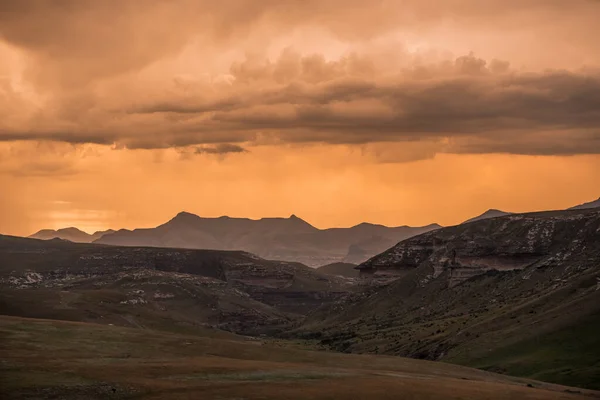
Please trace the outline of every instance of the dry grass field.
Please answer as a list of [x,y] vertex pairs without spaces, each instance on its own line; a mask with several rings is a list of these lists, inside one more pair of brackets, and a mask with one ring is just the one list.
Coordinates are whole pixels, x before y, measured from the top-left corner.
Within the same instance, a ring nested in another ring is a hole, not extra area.
[[266,340],[232,335],[191,336],[148,330],[85,323],[30,319],[1,316],[0,321],[0,383],[2,399],[349,399],[537,399],[542,400],[600,398],[600,393],[511,377],[444,363],[385,356],[344,354],[309,350],[300,342]]

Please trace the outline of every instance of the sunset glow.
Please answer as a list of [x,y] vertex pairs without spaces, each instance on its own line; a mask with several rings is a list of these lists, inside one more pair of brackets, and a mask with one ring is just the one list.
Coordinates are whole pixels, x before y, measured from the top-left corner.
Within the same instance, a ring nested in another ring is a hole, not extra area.
[[349,226],[365,221],[389,225],[456,224],[491,207],[516,212],[567,207],[600,197],[600,50],[597,37],[600,2],[579,0],[569,2],[528,0],[520,2],[460,0],[434,2],[412,1],[144,1],[0,2],[0,233],[26,235],[40,229],[76,226],[86,231],[157,226],[183,209],[207,217],[224,215],[255,218],[295,214],[318,227]]

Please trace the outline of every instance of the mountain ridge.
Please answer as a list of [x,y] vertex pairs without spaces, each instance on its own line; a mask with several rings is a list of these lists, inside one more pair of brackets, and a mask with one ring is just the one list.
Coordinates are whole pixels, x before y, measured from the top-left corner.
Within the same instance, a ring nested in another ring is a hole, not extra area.
[[[202,217],[187,211],[181,211],[164,223],[152,228],[143,228],[100,231],[90,234],[73,227],[56,230],[41,230],[28,237],[43,239],[59,238],[75,242],[133,246],[147,246],[198,249],[245,250],[267,258],[300,262],[313,267],[339,262],[359,264],[391,247],[400,241],[421,233],[442,228],[439,224],[434,223],[422,226],[413,227],[405,225],[393,226],[364,222],[348,227],[339,227],[320,229],[293,214],[288,217],[266,217],[255,219],[224,216],[216,217]],[[466,220],[462,224],[514,214],[501,210],[492,208],[479,215]],[[600,199],[569,208],[578,209],[600,206]]]
[[[253,333],[298,319],[324,303],[345,295],[350,288],[344,279],[322,273],[298,263],[265,260],[253,254],[241,251],[171,249],[151,247],[124,247],[75,243],[63,240],[46,240],[0,235],[0,314],[44,318],[136,325],[127,319],[128,306],[138,310],[136,320],[144,324],[164,326],[165,319],[169,321],[167,328],[173,323],[191,326],[206,326],[243,333]],[[64,307],[56,293],[77,293],[78,301],[71,307]]]
[[600,207],[600,197],[596,200],[595,200],[577,205],[577,206],[570,207],[569,210],[575,210],[582,209],[595,208]]
[[244,250],[268,259],[294,261],[314,267],[334,262],[361,262],[396,243],[412,235],[439,228],[438,224],[432,224],[421,227],[411,227],[407,226],[391,227],[367,223],[363,223],[347,228],[319,229],[293,214],[289,218],[277,217],[268,217],[255,220],[246,218],[221,217],[207,218],[183,211],[166,222],[155,227],[131,230],[120,230],[103,236],[93,242],[100,244],[132,246],[147,246],[198,249],[235,250]]
[[494,209],[492,208],[479,215],[466,220],[461,224],[465,224],[481,220],[503,216],[512,214],[514,213],[503,211],[498,209]]

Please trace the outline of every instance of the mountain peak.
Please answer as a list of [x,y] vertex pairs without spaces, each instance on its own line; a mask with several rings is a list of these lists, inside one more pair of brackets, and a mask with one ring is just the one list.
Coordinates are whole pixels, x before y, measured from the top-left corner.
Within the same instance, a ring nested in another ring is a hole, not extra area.
[[288,221],[292,222],[296,226],[300,227],[301,226],[304,228],[310,228],[310,230],[312,230],[316,229],[311,224],[299,217],[292,213],[288,219]]
[[175,217],[175,218],[180,217],[178,218],[183,218],[198,217],[198,215],[185,211],[180,211]]
[[349,229],[360,230],[372,229],[383,228],[388,228],[388,227],[383,225],[370,223],[368,222],[362,222],[349,228]]
[[481,214],[477,216],[467,220],[462,223],[466,223],[492,218],[508,215],[512,214],[513,213],[503,211],[498,209],[488,209],[488,210]]
[[63,233],[82,233],[87,234],[87,233],[75,227],[65,227],[67,228],[62,228],[57,230],[56,232]]
[[189,212],[184,211],[180,211],[176,216],[172,218],[169,222],[180,222],[178,223],[184,222],[195,221],[201,218],[197,215]]
[[35,234],[28,236],[31,238],[46,240],[57,238],[64,239],[73,242],[87,243],[91,241],[92,235],[89,234],[77,228],[73,227],[69,227],[56,230],[47,229],[39,231]]

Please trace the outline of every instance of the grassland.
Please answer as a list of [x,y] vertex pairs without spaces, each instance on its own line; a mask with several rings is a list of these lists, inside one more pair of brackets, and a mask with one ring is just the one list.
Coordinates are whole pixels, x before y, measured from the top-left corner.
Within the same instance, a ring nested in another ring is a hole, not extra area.
[[206,337],[85,323],[30,319],[4,316],[0,318],[0,385],[3,399],[55,398],[60,399],[293,399],[555,399],[575,399],[600,397],[600,393],[511,377],[455,365],[396,357],[365,355],[352,355],[321,351],[309,351],[300,343],[258,339],[231,335]]
[[488,370],[518,376],[523,376],[546,381],[550,381],[566,385],[585,387],[600,390],[600,348],[598,344],[598,332],[600,332],[600,312],[581,322],[567,328],[541,335],[504,347],[500,346],[492,352],[480,353],[475,357],[476,351],[461,355],[447,360]]

